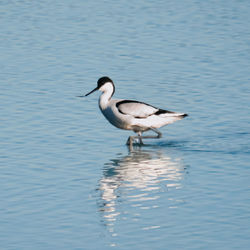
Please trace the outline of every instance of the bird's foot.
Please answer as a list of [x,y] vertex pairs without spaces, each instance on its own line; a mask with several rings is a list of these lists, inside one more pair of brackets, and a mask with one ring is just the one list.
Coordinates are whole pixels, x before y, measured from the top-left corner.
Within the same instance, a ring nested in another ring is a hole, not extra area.
[[134,139],[136,139],[137,144],[141,145],[145,145],[144,144],[142,140],[142,136],[140,134],[139,136],[135,136]]
[[132,136],[129,136],[127,140],[126,145],[130,145],[131,138],[130,137]]
[[144,145],[143,140],[142,142],[142,137],[140,136],[129,136],[126,143],[128,145],[131,147],[132,147],[133,143],[136,143],[140,145]]
[[157,136],[157,138],[162,138],[162,133],[159,133]]

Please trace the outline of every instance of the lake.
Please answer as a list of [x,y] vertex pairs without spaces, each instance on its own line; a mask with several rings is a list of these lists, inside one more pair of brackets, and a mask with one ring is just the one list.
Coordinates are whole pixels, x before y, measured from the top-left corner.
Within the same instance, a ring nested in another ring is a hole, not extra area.
[[[250,249],[250,234],[250,74],[250,2],[246,0],[214,1],[160,1],[76,1],[7,1],[0,2],[0,54],[0,180],[0,249],[16,249],[221,249]],[[94,88],[99,77],[108,75],[114,81],[116,88],[115,98],[136,99],[167,110],[189,113],[187,118],[160,129],[163,134],[162,139],[145,141],[145,147],[134,146],[131,151],[125,144],[127,139],[133,132],[120,130],[109,124],[98,109],[99,92],[85,98],[75,97],[87,93]]]

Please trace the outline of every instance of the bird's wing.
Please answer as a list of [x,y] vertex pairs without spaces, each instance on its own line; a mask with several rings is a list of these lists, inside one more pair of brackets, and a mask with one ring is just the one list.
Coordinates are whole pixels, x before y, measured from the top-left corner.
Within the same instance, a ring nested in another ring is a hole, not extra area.
[[162,110],[148,104],[141,102],[129,100],[123,100],[116,103],[116,107],[117,107],[120,113],[127,115],[131,115],[135,117],[136,118],[147,118],[148,116],[156,114],[160,112]]

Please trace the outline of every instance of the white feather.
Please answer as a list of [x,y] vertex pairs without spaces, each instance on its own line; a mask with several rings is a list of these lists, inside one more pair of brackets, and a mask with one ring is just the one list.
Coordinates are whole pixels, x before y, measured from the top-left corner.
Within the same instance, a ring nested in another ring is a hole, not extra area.
[[146,104],[138,102],[128,101],[123,101],[125,102],[117,105],[119,111],[124,114],[133,116],[139,118],[146,118],[151,115],[158,111],[158,109]]

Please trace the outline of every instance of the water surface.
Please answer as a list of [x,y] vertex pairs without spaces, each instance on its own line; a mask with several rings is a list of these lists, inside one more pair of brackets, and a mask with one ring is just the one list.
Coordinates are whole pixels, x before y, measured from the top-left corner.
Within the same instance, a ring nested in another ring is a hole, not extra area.
[[[250,6],[249,1],[147,1],[63,1],[0,1],[1,54],[0,89],[0,240],[2,249],[233,249],[249,249],[250,198],[249,171],[250,153],[249,142],[250,84],[249,70],[250,36]],[[96,86],[97,79],[105,74],[113,79],[116,85],[115,97],[140,100],[165,109],[188,113],[190,117],[161,129],[164,137],[159,140],[148,140],[145,147],[136,147],[130,152],[125,143],[131,132],[118,130],[110,125],[98,110],[97,93],[83,99],[75,96],[87,93]]]

